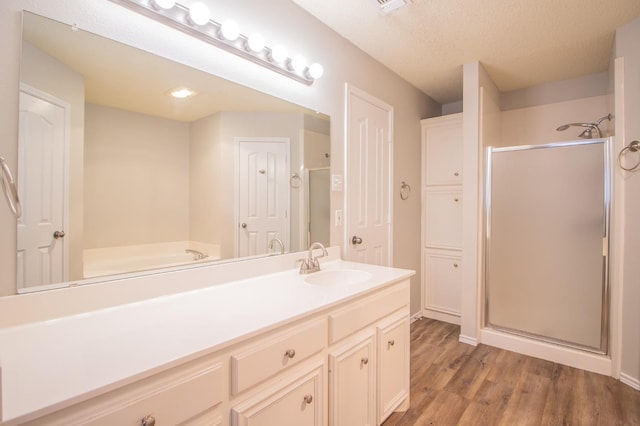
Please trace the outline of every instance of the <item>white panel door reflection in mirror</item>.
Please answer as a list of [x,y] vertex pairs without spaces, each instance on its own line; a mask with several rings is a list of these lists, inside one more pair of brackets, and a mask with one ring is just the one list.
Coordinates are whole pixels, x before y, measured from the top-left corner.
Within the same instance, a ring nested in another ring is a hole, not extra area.
[[68,130],[68,107],[65,103],[39,91],[23,85],[20,94],[18,161],[18,185],[19,195],[23,205],[23,216],[18,220],[17,233],[17,286],[19,290],[62,282],[66,280],[64,232],[65,216],[65,176],[64,172],[66,141]]
[[392,126],[393,108],[381,101],[352,87],[347,88],[347,155],[346,232],[347,259],[353,261],[388,266],[392,265],[391,246],[391,180]]
[[285,251],[289,251],[289,203],[289,138],[247,138],[238,140],[239,163],[238,206],[238,256],[251,256],[269,253],[269,242],[274,238],[278,238],[283,242]]

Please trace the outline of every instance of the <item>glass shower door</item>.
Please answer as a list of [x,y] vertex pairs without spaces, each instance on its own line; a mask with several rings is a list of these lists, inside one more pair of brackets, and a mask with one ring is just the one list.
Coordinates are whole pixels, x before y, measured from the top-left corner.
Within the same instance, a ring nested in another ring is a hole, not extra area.
[[485,322],[488,327],[598,352],[607,352],[607,268],[609,183],[607,161],[607,144],[605,140],[546,145],[488,149],[486,256],[486,307]]

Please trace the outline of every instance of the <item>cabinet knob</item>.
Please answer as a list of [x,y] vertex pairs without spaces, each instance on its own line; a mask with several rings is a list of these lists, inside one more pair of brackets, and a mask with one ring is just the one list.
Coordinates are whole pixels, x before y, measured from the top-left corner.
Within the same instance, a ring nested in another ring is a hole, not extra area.
[[156,421],[154,417],[150,415],[148,415],[141,420],[141,426],[155,426]]
[[285,356],[291,359],[294,358],[294,357],[296,353],[294,349],[289,349],[285,352]]
[[304,402],[307,404],[311,404],[313,400],[313,396],[309,394],[304,396]]
[[456,197],[455,199],[454,197],[454,202],[458,202],[459,200],[460,199]]
[[459,266],[457,265],[459,264],[455,263],[452,265],[456,268]]
[[369,361],[368,358],[369,357],[364,357],[361,359],[361,363],[365,365],[367,365]]
[[390,339],[392,340],[388,340],[390,341],[388,342],[389,346],[394,346],[395,344],[395,343],[394,339]]
[[459,176],[459,174],[460,173],[456,172],[455,171],[454,176],[458,177],[456,176]]

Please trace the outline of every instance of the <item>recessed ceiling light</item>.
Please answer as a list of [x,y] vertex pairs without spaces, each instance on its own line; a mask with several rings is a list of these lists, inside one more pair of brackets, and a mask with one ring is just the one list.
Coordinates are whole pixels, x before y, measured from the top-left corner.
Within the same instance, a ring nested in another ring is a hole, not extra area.
[[179,87],[169,91],[169,95],[175,98],[182,99],[188,98],[193,96],[197,94],[197,92],[193,91],[193,90],[186,87]]

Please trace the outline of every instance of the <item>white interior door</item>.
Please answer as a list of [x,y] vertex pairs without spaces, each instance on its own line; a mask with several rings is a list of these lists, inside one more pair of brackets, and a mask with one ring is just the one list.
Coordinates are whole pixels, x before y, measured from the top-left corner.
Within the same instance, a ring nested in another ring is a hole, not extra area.
[[346,119],[347,127],[346,155],[347,159],[346,175],[345,214],[346,231],[345,252],[348,260],[386,266],[392,266],[391,188],[392,166],[392,135],[393,107],[351,86],[347,85]]
[[20,93],[18,173],[18,192],[22,201],[23,215],[18,221],[17,240],[17,285],[19,289],[58,283],[66,279],[64,231],[65,215],[65,160],[68,108],[64,103],[38,91],[23,87]]
[[284,243],[285,251],[289,250],[289,229],[290,224],[289,211],[289,140],[280,138],[255,138],[238,140],[239,158],[238,213],[238,256],[252,256],[267,253],[269,241],[274,238],[279,238]]

